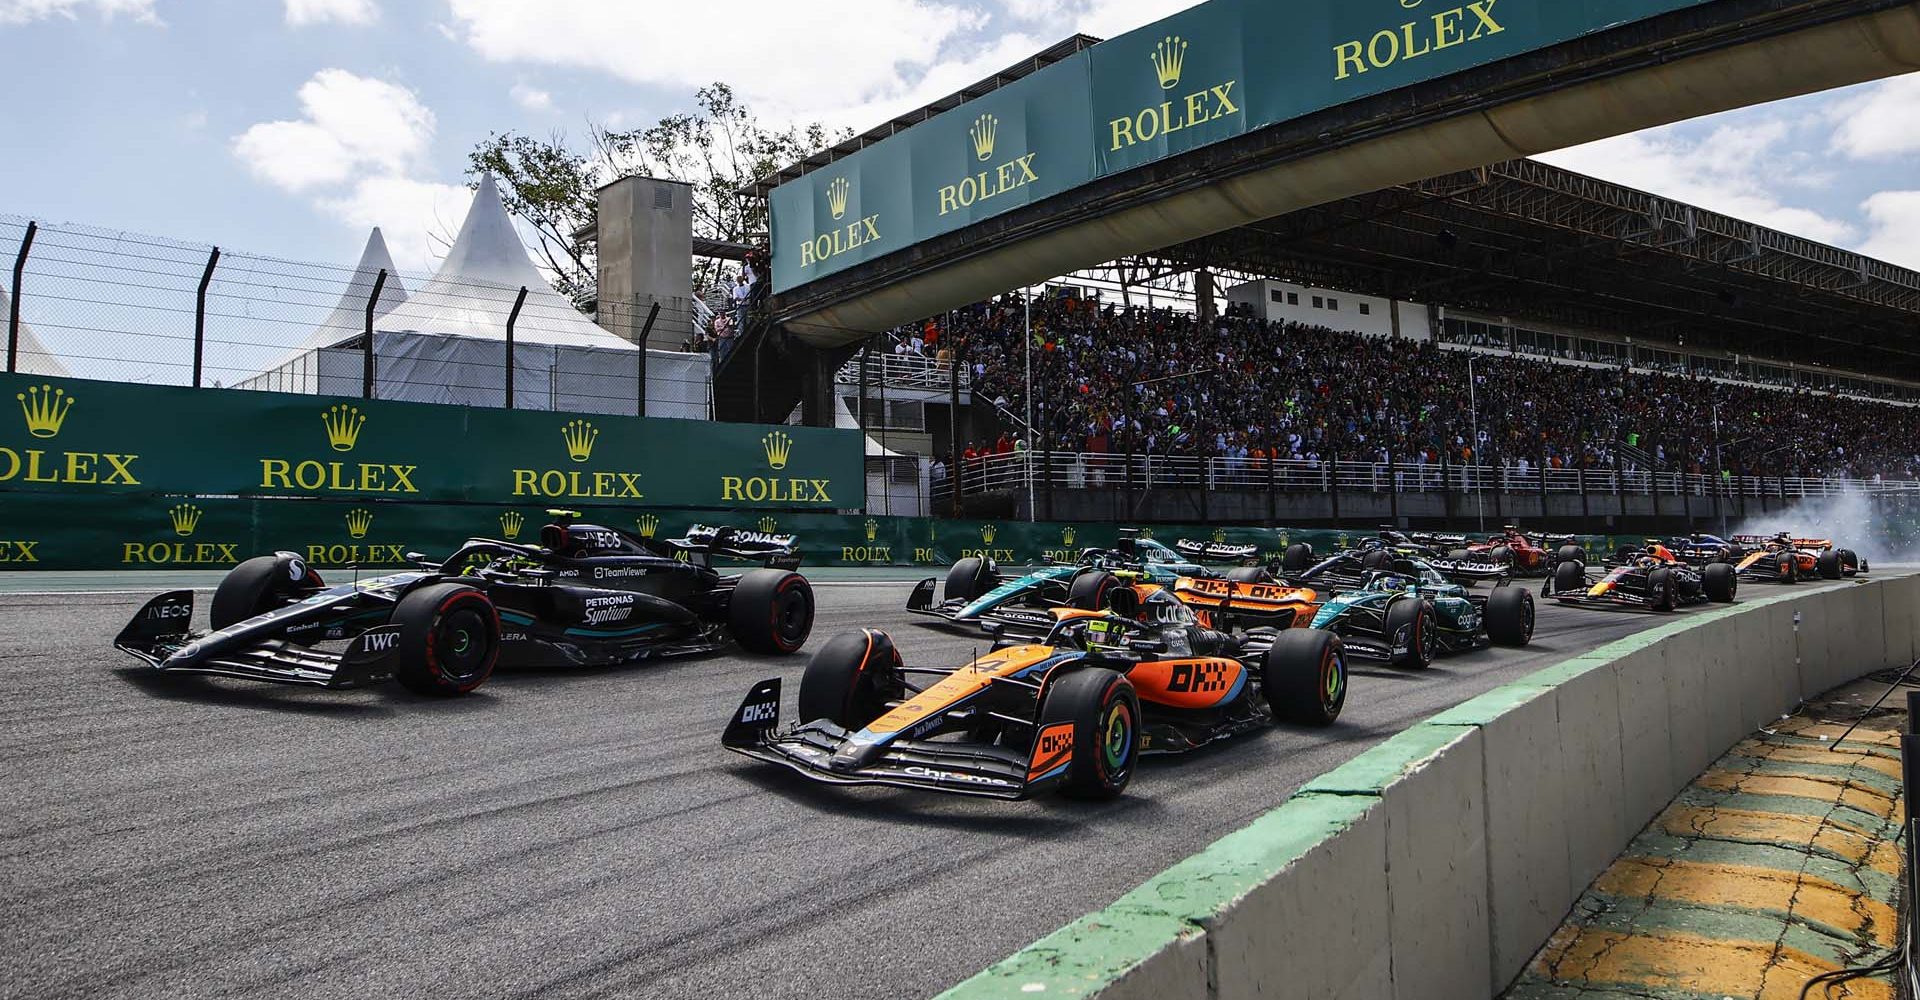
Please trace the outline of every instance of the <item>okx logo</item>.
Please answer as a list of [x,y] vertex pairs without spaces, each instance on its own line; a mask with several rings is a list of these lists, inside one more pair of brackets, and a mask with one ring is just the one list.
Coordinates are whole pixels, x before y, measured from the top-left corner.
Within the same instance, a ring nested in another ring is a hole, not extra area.
[[164,521],[156,520],[152,534],[147,539],[122,542],[122,564],[132,566],[231,566],[241,561],[239,542],[197,537],[206,512],[197,503],[185,502],[166,508]]
[[377,494],[416,494],[420,492],[415,482],[419,470],[417,465],[378,461],[370,462],[329,458],[317,449],[323,442],[326,451],[342,455],[357,452],[370,419],[358,407],[343,403],[324,408],[318,416],[323,434],[308,446],[316,450],[304,456],[260,458],[261,476],[259,487],[264,490],[294,494],[321,495],[332,493]]
[[641,489],[642,473],[635,471],[580,468],[593,464],[598,441],[603,433],[590,420],[574,419],[561,425],[558,435],[564,447],[565,459],[570,466],[544,469],[521,468],[513,470],[513,495],[558,500],[639,500],[645,496]]
[[0,445],[0,483],[30,483],[69,486],[141,486],[135,467],[139,455],[87,450],[57,450],[38,444],[59,438],[78,402],[64,388],[47,383],[15,394],[23,420],[25,438],[14,445]]

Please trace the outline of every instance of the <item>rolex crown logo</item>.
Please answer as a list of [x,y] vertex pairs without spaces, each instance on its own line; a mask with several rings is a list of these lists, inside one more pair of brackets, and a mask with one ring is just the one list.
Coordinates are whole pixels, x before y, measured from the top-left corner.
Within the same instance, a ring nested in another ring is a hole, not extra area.
[[24,413],[29,435],[38,438],[54,438],[58,433],[75,400],[61,390],[46,384],[16,395]]
[[865,521],[865,537],[868,542],[876,541],[879,524],[876,520],[870,518]]
[[989,114],[982,114],[969,130],[975,155],[978,160],[984,162],[992,158],[995,147],[999,122],[996,116]]
[[851,185],[845,177],[834,179],[827,187],[827,195],[828,205],[832,218],[836,220],[843,218],[847,211]]
[[1177,36],[1168,36],[1158,43],[1151,58],[1159,78],[1160,85],[1163,90],[1172,90],[1179,85],[1184,67],[1184,58],[1189,44],[1185,40]]
[[499,522],[503,538],[509,541],[517,539],[524,523],[523,515],[516,511],[508,511],[500,516]]
[[356,509],[349,512],[345,517],[348,535],[354,539],[363,539],[369,533],[373,519],[373,513],[365,509]]
[[1077,535],[1077,528],[1072,527],[1063,528],[1062,535],[1062,545],[1069,547],[1074,546]]
[[1154,534],[1152,528],[1141,528],[1138,533],[1139,538],[1150,540],[1154,538]]
[[793,443],[789,435],[781,431],[775,431],[763,437],[763,446],[769,467],[774,470],[784,469],[788,463],[792,451]]
[[992,545],[997,535],[997,527],[993,525],[990,524],[981,526],[981,536],[984,544]]
[[591,457],[599,432],[590,421],[576,419],[563,426],[562,432],[570,459],[577,463],[587,462]]
[[647,514],[635,519],[635,525],[641,537],[651,539],[655,537],[660,524],[660,518],[653,514]]
[[1212,540],[1217,544],[1224,544],[1226,541],[1226,532],[1224,528],[1216,528],[1212,536]]
[[324,410],[322,416],[330,447],[337,452],[351,452],[356,445],[358,437],[367,419],[357,408],[344,404],[339,404]]
[[203,515],[202,509],[192,504],[179,504],[168,511],[173,530],[179,537],[190,537],[194,533]]
[[774,517],[766,516],[761,518],[758,524],[759,530],[765,533],[769,534],[776,533],[778,526],[777,520]]

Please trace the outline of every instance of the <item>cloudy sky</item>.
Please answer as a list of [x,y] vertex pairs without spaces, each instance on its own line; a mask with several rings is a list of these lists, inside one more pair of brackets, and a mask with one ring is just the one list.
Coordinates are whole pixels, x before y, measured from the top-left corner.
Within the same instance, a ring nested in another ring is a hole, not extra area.
[[[581,133],[588,118],[617,125],[645,123],[684,106],[694,88],[719,79],[732,84],[767,118],[866,127],[965,85],[1077,30],[1106,38],[1191,4],[1189,0],[743,0],[722,4],[608,0],[0,0],[0,94],[7,95],[6,155],[0,157],[0,213],[137,231],[295,259],[350,261],[371,224],[383,225],[403,268],[431,266],[435,234],[452,230],[465,210],[465,153],[491,130]],[[1549,161],[1920,268],[1920,75],[1709,118],[1550,155]]]

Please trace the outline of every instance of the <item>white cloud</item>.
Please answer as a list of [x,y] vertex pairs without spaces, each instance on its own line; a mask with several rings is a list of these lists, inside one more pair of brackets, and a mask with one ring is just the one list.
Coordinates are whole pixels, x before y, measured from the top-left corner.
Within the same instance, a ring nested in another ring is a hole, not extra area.
[[1920,73],[1886,80],[1861,89],[1857,93],[1834,103],[1829,114],[1836,125],[1833,137],[1833,148],[1854,159],[1873,159],[1920,152]]
[[1004,0],[1007,11],[1014,19],[1046,26],[1050,35],[1067,33],[1056,30],[1060,24],[1070,25],[1070,30],[1103,38],[1111,38],[1197,5],[1195,0]]
[[450,0],[453,26],[475,52],[492,61],[563,66],[601,71],[628,81],[685,90],[724,79],[750,101],[773,113],[853,106],[903,93],[939,60],[940,51],[957,36],[986,24],[987,16],[973,5],[939,0],[739,0],[723,9],[697,4],[636,3],[631,0],[550,0],[536,5],[515,0]]
[[1784,179],[1810,173],[1817,162],[1804,150],[1794,148],[1791,140],[1798,123],[1776,118],[1749,123],[1730,121],[1695,140],[1670,127],[1607,139],[1538,157],[1543,161],[1669,198],[1819,241],[1844,245],[1858,238],[1858,227],[1808,208],[1787,204],[1778,188],[1789,186]]
[[533,87],[523,83],[517,83],[511,88],[510,96],[520,106],[528,111],[543,112],[552,110],[553,104],[551,94],[544,90]]
[[23,24],[51,17],[77,18],[80,13],[91,11],[108,20],[118,16],[125,16],[140,22],[156,25],[161,23],[154,9],[154,0],[0,0],[0,25]]
[[325,69],[302,86],[298,94],[303,113],[301,120],[257,123],[234,140],[234,153],[258,176],[286,190],[297,191],[345,183],[363,171],[400,175],[423,157],[435,130],[434,116],[409,89],[378,80],[360,77],[341,69]]
[[457,232],[471,202],[472,192],[465,187],[393,176],[377,176],[360,180],[348,191],[336,197],[322,198],[318,204],[324,212],[359,231],[379,225],[398,266],[403,270],[415,272],[430,270]]
[[1859,250],[1864,254],[1909,268],[1920,269],[1920,190],[1885,191],[1874,194],[1861,207],[1872,228],[1872,233]]
[[336,23],[352,25],[365,25],[373,23],[379,19],[379,11],[373,0],[285,0],[285,20],[288,25],[297,27],[329,23]]

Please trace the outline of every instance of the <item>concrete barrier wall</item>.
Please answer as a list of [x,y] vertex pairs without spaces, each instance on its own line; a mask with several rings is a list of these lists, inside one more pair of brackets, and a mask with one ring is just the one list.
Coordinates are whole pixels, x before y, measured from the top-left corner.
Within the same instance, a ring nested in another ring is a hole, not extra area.
[[1255,997],[1482,1000],[1509,986],[1589,884],[1677,793],[1741,738],[1792,710],[1798,702],[1875,670],[1908,663],[1920,652],[1920,577],[1901,575],[1826,589],[1749,588],[1740,604],[1693,614],[1540,671],[1416,725],[1306,785],[1286,803],[1122,897],[945,993],[949,999],[1085,997],[1232,1000]]

